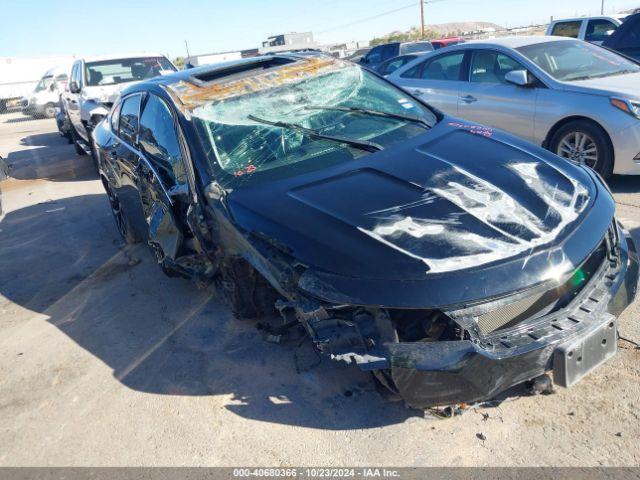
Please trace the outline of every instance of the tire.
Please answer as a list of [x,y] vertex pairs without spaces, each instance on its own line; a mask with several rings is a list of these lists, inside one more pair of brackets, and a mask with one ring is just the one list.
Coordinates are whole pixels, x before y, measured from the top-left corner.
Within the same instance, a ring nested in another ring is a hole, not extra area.
[[233,258],[224,262],[221,271],[219,281],[219,290],[224,295],[224,299],[235,317],[239,319],[254,319],[275,313],[274,304],[278,298],[278,294],[262,275],[258,272],[245,260],[241,258]]
[[124,241],[128,244],[133,244],[140,243],[142,239],[131,222],[125,205],[121,202],[116,193],[112,191],[112,190],[104,180],[103,183],[106,191],[111,209],[117,229]]
[[69,131],[72,142],[74,146],[74,148],[77,154],[81,156],[86,155],[86,153],[84,149],[80,146],[78,142],[80,139],[79,135],[77,133],[73,124],[70,124]]
[[592,168],[604,178],[610,177],[613,173],[614,157],[612,146],[606,132],[596,124],[587,120],[574,120],[559,128],[552,137],[549,143],[549,149],[562,158],[571,159]]
[[55,118],[56,112],[56,108],[54,104],[53,103],[50,103],[46,104],[43,110],[43,117],[46,118]]
[[402,401],[402,398],[398,391],[392,378],[391,372],[388,370],[374,370],[372,373],[372,377],[377,393],[387,401],[396,402]]

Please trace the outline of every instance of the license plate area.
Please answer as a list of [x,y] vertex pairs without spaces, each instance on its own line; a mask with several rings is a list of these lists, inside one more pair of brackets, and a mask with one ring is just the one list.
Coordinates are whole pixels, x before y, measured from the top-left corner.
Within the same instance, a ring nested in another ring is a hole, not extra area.
[[587,335],[559,346],[554,352],[553,365],[554,383],[564,387],[570,387],[579,381],[590,372],[615,355],[617,348],[617,328],[616,319],[613,315],[606,313],[597,327]]

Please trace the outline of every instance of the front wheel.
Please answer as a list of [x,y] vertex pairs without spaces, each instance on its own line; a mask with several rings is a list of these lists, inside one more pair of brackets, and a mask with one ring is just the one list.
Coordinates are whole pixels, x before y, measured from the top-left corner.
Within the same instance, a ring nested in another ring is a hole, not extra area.
[[276,313],[274,305],[278,298],[278,293],[257,270],[245,260],[241,258],[229,258],[223,264],[221,268],[218,288],[224,296],[224,300],[230,308],[235,317],[241,319],[252,319]]
[[46,118],[54,118],[56,114],[56,108],[54,104],[50,103],[44,106],[43,115]]
[[604,177],[608,177],[612,174],[614,161],[612,148],[606,133],[597,124],[584,120],[577,120],[562,126],[553,136],[550,142],[550,150],[563,158],[569,159],[590,167]]

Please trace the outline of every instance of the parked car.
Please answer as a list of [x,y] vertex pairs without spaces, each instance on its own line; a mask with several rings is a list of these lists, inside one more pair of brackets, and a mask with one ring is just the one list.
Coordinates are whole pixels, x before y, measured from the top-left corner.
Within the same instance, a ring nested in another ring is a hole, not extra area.
[[597,44],[601,44],[607,38],[619,27],[629,14],[624,14],[620,15],[576,18],[552,21],[548,26],[546,36],[560,36],[574,38]]
[[274,311],[274,301],[283,318],[282,326],[264,327],[274,335],[286,335],[288,329],[304,328],[320,353],[372,372],[379,383],[415,406],[446,405],[489,398],[507,388],[554,370],[554,381],[569,386],[616,352],[616,317],[634,298],[638,281],[638,260],[632,240],[614,219],[615,203],[606,186],[591,169],[569,162],[513,136],[443,115],[379,76],[352,63],[328,57],[301,57],[276,55],[187,70],[127,87],[107,118],[94,131],[100,174],[119,231],[128,242],[147,241],[165,273],[215,282],[237,316],[253,317]]
[[360,59],[359,63],[363,66],[372,70],[376,70],[380,64],[389,59],[402,55],[408,54],[423,53],[435,50],[429,41],[419,41],[417,42],[406,42],[404,43],[396,42],[375,46],[364,56]]
[[602,45],[607,48],[618,52],[640,62],[640,13],[627,18],[623,24],[610,36],[604,41]]
[[361,48],[353,52],[343,59],[351,61],[359,64],[360,60],[372,49],[369,47],[365,47],[367,48]]
[[418,57],[418,54],[406,54],[395,57],[385,61],[376,68],[376,72],[381,75],[384,76],[388,75],[394,72],[394,71]]
[[[5,162],[1,156],[0,158],[0,183],[8,178],[8,168]],[[0,187],[0,221],[3,217],[4,213],[2,205],[2,192]]]
[[176,72],[176,68],[164,55],[134,55],[86,58],[79,59],[72,64],[69,86],[63,94],[63,108],[70,124],[70,131],[78,154],[82,155],[91,151],[91,132],[97,123],[106,116],[113,102],[118,96],[121,90],[132,83],[148,79],[164,73]]
[[21,103],[21,107],[23,114],[38,118],[55,118],[56,110],[60,105],[60,95],[68,79],[69,68],[65,66],[53,68],[47,71],[42,77],[34,89],[29,95],[22,98]]
[[470,121],[502,129],[548,149],[562,157],[583,163],[593,168],[605,177],[613,173],[628,175],[640,175],[640,66],[616,54],[594,45],[574,39],[551,37],[513,37],[461,44],[423,57],[398,69],[388,77],[393,82],[451,115],[456,115]]
[[455,45],[466,42],[463,38],[459,37],[449,37],[447,38],[443,38],[431,41],[432,47],[433,45],[434,50],[438,50],[446,47]]

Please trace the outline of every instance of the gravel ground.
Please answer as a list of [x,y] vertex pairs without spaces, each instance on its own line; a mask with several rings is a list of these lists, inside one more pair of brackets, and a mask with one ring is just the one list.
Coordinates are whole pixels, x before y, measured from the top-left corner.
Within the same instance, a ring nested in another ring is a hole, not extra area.
[[[122,247],[105,196],[88,157],[77,157],[65,140],[57,136],[53,120],[27,121],[19,114],[0,116],[0,154],[11,167],[12,178],[1,184],[5,216],[0,223],[0,466],[264,465],[493,466],[638,466],[640,462],[640,351],[621,339],[619,354],[572,389],[558,389],[554,395],[519,397],[493,408],[477,408],[445,421],[379,398],[366,374],[325,360],[315,368],[316,358],[307,344],[300,347],[265,344],[252,322],[236,321],[209,290],[198,290],[190,281],[165,278],[145,247]],[[640,179],[618,177],[611,183],[619,205],[619,215],[640,244]],[[625,338],[640,341],[638,302],[620,318],[620,331]]]

